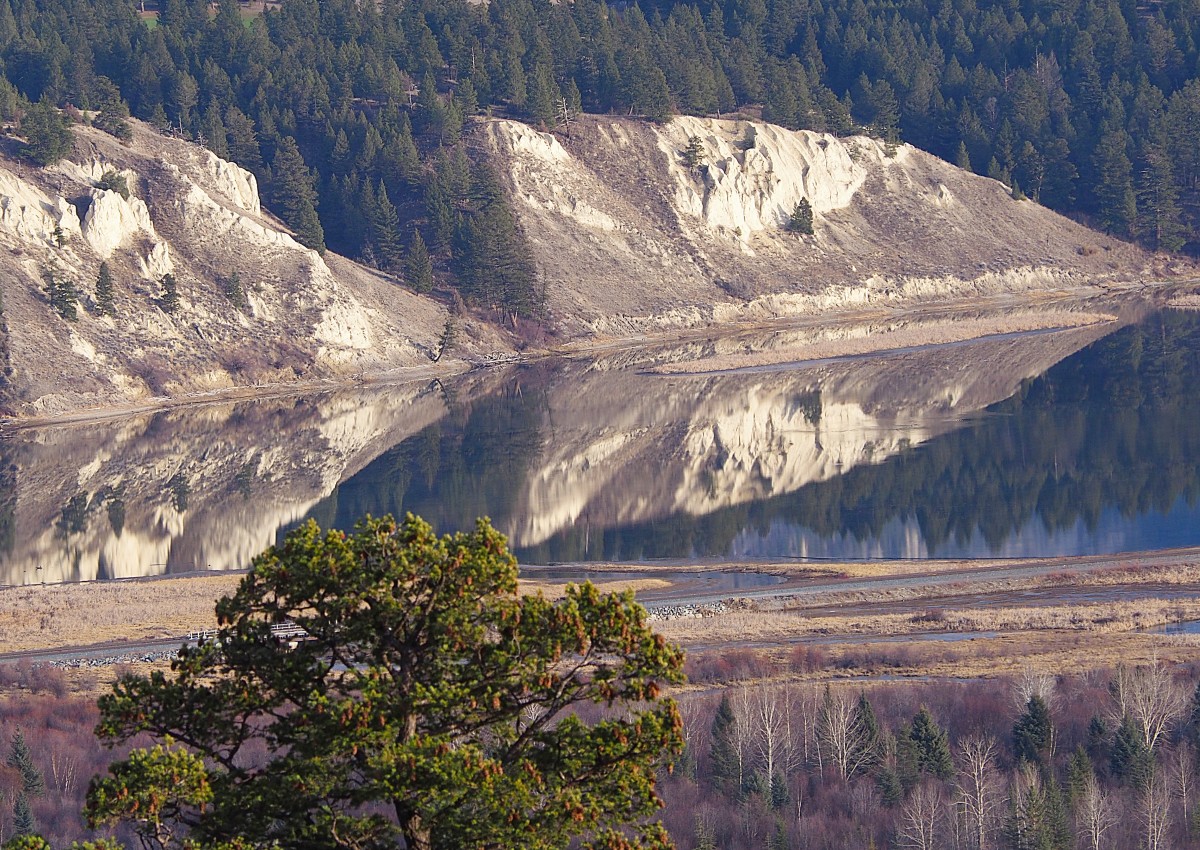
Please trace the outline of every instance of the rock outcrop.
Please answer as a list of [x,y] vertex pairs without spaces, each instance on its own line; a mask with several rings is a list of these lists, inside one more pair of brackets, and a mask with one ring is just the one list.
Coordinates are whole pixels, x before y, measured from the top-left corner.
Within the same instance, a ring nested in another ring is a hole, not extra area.
[[[133,144],[127,147],[97,130],[77,127],[73,157],[45,170],[0,160],[0,282],[11,374],[0,388],[0,413],[21,417],[55,416],[87,408],[111,408],[261,385],[345,383],[363,375],[428,364],[448,315],[439,302],[413,294],[398,281],[331,254],[321,255],[299,244],[285,228],[262,210],[254,175],[196,145],[163,137],[136,122]],[[506,350],[502,336],[483,324],[464,319],[468,332],[460,334],[462,352]],[[57,314],[46,297],[47,279],[72,282],[80,297],[74,322]],[[94,289],[101,262],[107,262],[114,282],[115,317],[99,313]],[[163,299],[162,278],[169,273],[175,277],[179,302],[173,312]]]
[[[513,121],[493,121],[483,128],[486,144],[507,176],[545,281],[550,312],[566,336],[633,336],[666,330],[988,294],[1041,291],[1138,278],[1146,269],[1147,257],[1131,245],[1095,233],[1028,200],[1014,200],[1004,184],[964,172],[908,145],[890,146],[866,137],[844,138],[752,122],[679,117],[664,125],[589,115],[572,126],[570,138],[541,133]],[[807,199],[815,214],[815,235],[802,237],[784,227],[800,199]],[[699,163],[690,168],[682,155],[694,138],[700,145]]]

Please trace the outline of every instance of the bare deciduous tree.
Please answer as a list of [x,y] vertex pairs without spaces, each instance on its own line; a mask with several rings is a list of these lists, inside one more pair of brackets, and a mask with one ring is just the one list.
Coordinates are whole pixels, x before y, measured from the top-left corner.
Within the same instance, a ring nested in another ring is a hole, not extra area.
[[857,700],[849,699],[842,690],[835,694],[827,685],[817,724],[817,744],[825,761],[835,766],[841,779],[846,781],[864,771],[875,757],[874,749],[875,741],[871,740],[870,730],[865,727],[857,707]]
[[1120,664],[1110,686],[1116,705],[1118,719],[1128,716],[1140,731],[1148,748],[1153,751],[1178,719],[1183,716],[1188,706],[1188,694],[1175,680],[1165,665],[1156,659],[1150,664],[1130,669]]
[[781,757],[785,732],[783,700],[779,688],[770,686],[764,682],[754,690],[754,726],[752,743],[758,762],[765,774],[769,793],[773,795],[775,790],[774,786],[781,763]]
[[1143,845],[1146,850],[1165,850],[1167,833],[1170,823],[1170,792],[1166,778],[1160,770],[1155,770],[1149,777],[1138,801],[1143,831]]
[[730,738],[738,763],[738,782],[740,787],[744,784],[746,776],[746,761],[753,735],[753,724],[754,706],[750,688],[740,687],[730,693],[730,704],[735,722],[730,730]]
[[926,782],[916,787],[902,808],[897,825],[896,842],[899,847],[915,850],[933,850],[936,844],[944,804],[940,788],[931,782]]
[[966,846],[979,850],[986,850],[990,833],[994,827],[999,806],[998,782],[995,773],[996,742],[990,737],[970,736],[959,744],[959,769],[956,784],[956,803],[962,812],[966,827]]
[[1042,671],[1036,671],[1031,665],[1026,665],[1014,683],[1014,697],[1017,711],[1023,712],[1031,699],[1035,696],[1040,697],[1049,709],[1053,711],[1057,704],[1056,679],[1052,674]]
[[1195,747],[1191,742],[1185,739],[1177,745],[1171,757],[1170,768],[1174,795],[1180,800],[1182,821],[1186,824],[1191,822],[1190,799],[1196,793],[1195,780],[1197,764]]
[[1112,802],[1108,794],[1099,785],[1094,775],[1089,775],[1077,802],[1076,811],[1076,826],[1081,845],[1086,850],[1103,850],[1105,834],[1116,824],[1116,816]]

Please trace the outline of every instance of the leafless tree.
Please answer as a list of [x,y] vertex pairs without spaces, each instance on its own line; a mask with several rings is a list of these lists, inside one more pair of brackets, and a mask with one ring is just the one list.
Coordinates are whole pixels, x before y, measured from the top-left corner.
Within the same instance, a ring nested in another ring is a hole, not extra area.
[[877,755],[874,751],[877,742],[871,739],[870,731],[864,724],[855,700],[848,698],[843,690],[836,694],[826,685],[823,702],[818,715],[817,730],[817,743],[825,761],[835,766],[841,779],[846,781],[864,771]]
[[51,781],[54,788],[61,793],[65,794],[74,790],[78,781],[78,757],[62,752],[56,747],[50,750],[50,767]]
[[1031,699],[1035,696],[1039,696],[1052,712],[1057,705],[1057,684],[1056,679],[1052,674],[1042,671],[1036,671],[1031,665],[1026,665],[1014,683],[1014,697],[1017,712],[1023,712]]
[[915,788],[901,810],[897,826],[896,842],[899,847],[915,850],[933,850],[936,844],[943,807],[943,799],[939,786],[927,781]]
[[1106,834],[1116,822],[1116,816],[1112,802],[1108,794],[1099,785],[1094,775],[1088,775],[1077,803],[1076,812],[1076,824],[1081,846],[1086,850],[1101,850],[1105,846],[1104,839]]
[[1160,770],[1155,770],[1148,779],[1139,799],[1139,810],[1143,832],[1143,842],[1145,850],[1165,850],[1167,833],[1170,823],[1170,791],[1166,778]]
[[1195,747],[1191,742],[1185,739],[1176,746],[1170,761],[1170,769],[1174,795],[1180,800],[1182,820],[1185,824],[1190,823],[1190,799],[1196,792],[1196,784],[1195,780],[1197,764]]
[[752,730],[751,744],[758,764],[765,773],[769,794],[774,795],[774,786],[783,770],[784,755],[788,748],[787,743],[788,725],[786,721],[785,695],[780,687],[763,682],[753,690],[751,706]]
[[1153,752],[1173,725],[1186,711],[1188,704],[1188,694],[1175,680],[1165,665],[1156,659],[1150,664],[1130,669],[1120,664],[1110,685],[1119,718],[1130,717],[1141,733],[1148,748]]
[[979,850],[986,850],[989,844],[988,838],[995,822],[999,805],[998,783],[995,772],[996,743],[991,737],[971,736],[961,742],[958,749],[959,769],[956,782],[956,803],[963,814],[966,826],[966,846]]
[[740,687],[731,691],[729,700],[734,720],[733,725],[730,729],[730,740],[738,761],[738,777],[739,789],[745,780],[747,768],[746,762],[754,732],[754,702],[750,688]]

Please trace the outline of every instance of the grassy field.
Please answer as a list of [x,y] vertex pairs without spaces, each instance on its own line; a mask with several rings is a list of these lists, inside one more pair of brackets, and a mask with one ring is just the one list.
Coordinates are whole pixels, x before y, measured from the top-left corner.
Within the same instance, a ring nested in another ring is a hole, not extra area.
[[[972,678],[1012,674],[1031,667],[1051,672],[1092,669],[1157,657],[1165,660],[1194,658],[1200,637],[1160,634],[1149,630],[1166,624],[1200,619],[1200,563],[1193,555],[1143,564],[1124,557],[1081,569],[1073,562],[905,562],[792,567],[793,573],[829,589],[807,596],[735,601],[720,614],[660,620],[655,628],[688,650],[700,681],[722,681],[742,675],[774,675],[816,680],[936,676]],[[0,594],[0,653],[101,643],[181,637],[190,631],[214,626],[213,602],[236,587],[238,574],[95,584],[15,588]],[[604,590],[668,591],[672,584],[664,578],[620,579],[619,572],[598,585]],[[1038,578],[996,579],[996,566],[1051,566]],[[95,668],[72,676],[82,691],[101,686],[114,673]],[[837,580],[885,579],[877,589],[838,592]],[[557,597],[563,592],[563,584],[522,581],[522,590]],[[949,571],[961,574],[954,583],[921,585],[920,576],[938,577]],[[987,568],[989,575],[972,578],[972,571]],[[670,571],[687,572],[677,564]]]

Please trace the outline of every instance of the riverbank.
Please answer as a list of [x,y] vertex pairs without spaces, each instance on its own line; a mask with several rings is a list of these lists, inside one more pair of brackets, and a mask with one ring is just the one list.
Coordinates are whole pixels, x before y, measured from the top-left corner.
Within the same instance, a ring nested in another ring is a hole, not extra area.
[[[669,360],[694,354],[687,345],[701,341],[715,341],[739,351],[678,362],[649,363],[648,370],[664,374],[688,374],[730,370],[836,357],[881,355],[902,348],[930,348],[967,343],[1000,334],[1079,328],[1118,320],[1116,312],[1094,308],[1106,299],[1117,299],[1119,308],[1148,300],[1147,295],[1164,286],[1176,292],[1180,283],[1086,286],[1049,293],[980,296],[972,298],[864,308],[860,305],[836,312],[686,329],[672,329],[614,337],[595,337],[547,348],[531,348],[518,354],[506,352],[487,357],[452,359],[422,365],[359,373],[347,381],[332,378],[228,387],[34,416],[0,417],[0,434],[20,429],[107,421],[158,411],[244,401],[305,396],[363,387],[383,387],[448,378],[473,370],[564,357],[659,349],[675,352],[663,356]],[[747,350],[746,337],[778,336],[779,340],[769,351]]]
[[[769,596],[726,598],[723,604],[656,622],[656,630],[688,650],[697,680],[703,681],[730,663],[810,678],[1002,675],[1028,667],[1054,672],[1072,665],[1083,670],[1154,657],[1183,659],[1194,654],[1197,638],[1153,632],[1155,626],[1200,620],[1200,548],[1074,558],[821,564]],[[28,651],[81,651],[101,644],[132,653],[215,626],[213,602],[235,589],[241,574],[11,588],[0,594],[0,655],[12,662]],[[713,566],[671,566],[676,579],[621,578],[621,570],[647,572],[646,564],[619,565],[597,585],[604,591],[634,590],[646,603],[662,610],[693,601],[694,589],[684,575],[712,573]],[[522,579],[522,590],[557,596],[565,582]],[[719,568],[788,573],[796,564],[740,564]],[[92,667],[88,682],[108,676]],[[871,588],[846,588],[871,578]]]

